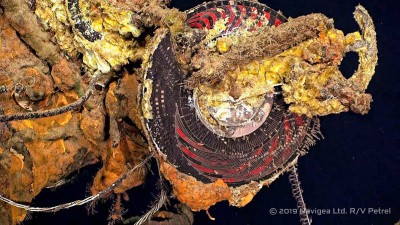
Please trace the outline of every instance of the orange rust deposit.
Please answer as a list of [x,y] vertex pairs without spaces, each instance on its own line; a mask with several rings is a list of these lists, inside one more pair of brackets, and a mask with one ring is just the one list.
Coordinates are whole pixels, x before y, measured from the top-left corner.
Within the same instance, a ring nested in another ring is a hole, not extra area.
[[[100,170],[94,181],[92,189],[93,193],[103,190],[108,185],[117,179],[123,172],[141,162],[147,152],[146,144],[134,134],[129,137],[122,135],[117,148],[111,148],[112,140],[104,138],[104,119],[106,114],[105,105],[100,103],[105,99],[106,94],[105,90],[94,93],[94,97],[86,103],[86,107],[82,112],[74,111],[55,116],[33,120],[24,120],[7,123],[0,123],[0,186],[0,192],[15,201],[29,203],[43,188],[53,186],[70,174],[83,167],[104,160],[104,168]],[[38,110],[52,109],[66,105],[77,100],[87,87],[87,81],[79,73],[80,62],[70,61],[65,58],[61,58],[49,69],[45,62],[33,54],[28,47],[17,36],[16,32],[2,16],[0,19],[0,85],[6,85],[11,92],[0,93],[0,109],[6,114],[23,112],[27,109]],[[26,215],[26,211],[0,202],[0,225],[16,224],[22,222]],[[146,174],[146,169],[142,168],[129,176],[114,192],[121,193],[142,183]],[[116,88],[124,104],[118,98],[114,104],[117,110],[137,109],[127,99],[138,94]],[[123,87],[137,86],[136,76],[127,74],[119,85]],[[133,120],[137,120],[137,113],[131,110],[124,112],[113,112],[119,115],[131,115]],[[19,95],[12,94],[16,83],[24,88]],[[130,125],[123,124],[124,129],[129,131]]]
[[214,205],[218,202],[225,200],[228,200],[231,196],[230,190],[227,184],[220,179],[217,179],[214,183],[205,184],[201,182],[190,176],[181,173],[175,168],[171,165],[163,161],[160,166],[160,170],[168,181],[172,184],[175,196],[177,197],[179,201],[185,204],[194,211],[205,210],[209,209],[213,205]]
[[[110,147],[108,150],[108,154],[105,160],[104,159],[105,164],[101,170],[97,173],[90,191],[94,194],[97,194],[98,192],[103,190],[111,185],[119,179],[123,174],[127,172],[128,168],[128,162],[130,162],[134,165],[144,159],[143,149],[139,146],[135,145],[129,138],[123,135],[119,143],[118,147],[114,148]],[[128,176],[114,191],[116,193],[122,193],[132,188],[142,184],[144,180],[146,173],[146,169],[143,167]]]

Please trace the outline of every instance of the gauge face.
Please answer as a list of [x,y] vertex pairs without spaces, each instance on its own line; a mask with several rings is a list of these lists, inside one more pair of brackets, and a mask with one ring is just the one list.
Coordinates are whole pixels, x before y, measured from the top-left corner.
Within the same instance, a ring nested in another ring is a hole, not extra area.
[[188,18],[187,22],[192,28],[207,29],[212,29],[218,19],[224,19],[226,28],[220,32],[220,36],[226,35],[234,32],[238,29],[244,29],[252,31],[263,25],[274,26],[278,26],[287,20],[283,15],[263,4],[254,1],[238,0],[234,1],[230,0],[220,0],[218,1],[207,2],[192,9],[187,11]]
[[[307,135],[313,131],[316,120],[288,112],[282,96],[267,94],[261,97],[260,104],[253,108],[234,100],[224,108],[205,107],[209,114],[227,129],[218,129],[206,120],[200,108],[196,91],[185,89],[183,85],[185,76],[180,68],[175,56],[169,35],[165,35],[152,55],[152,65],[146,73],[145,80],[152,80],[151,94],[148,99],[151,109],[152,119],[145,119],[145,123],[154,144],[158,151],[167,157],[168,162],[176,166],[179,171],[192,176],[205,183],[212,182],[219,178],[223,180],[229,185],[239,185],[254,180],[266,179],[281,171],[299,155],[306,143]],[[277,25],[285,21],[284,17],[266,6],[256,2],[240,1],[217,1],[198,6],[188,12],[188,24],[193,27],[202,28],[212,28],[218,18],[228,18],[223,21],[233,26],[226,26],[226,30],[221,31],[221,35],[232,33],[236,29],[256,29],[258,22],[267,23],[271,25]],[[242,22],[247,18],[254,18],[256,26],[245,27],[247,23]],[[219,117],[218,110],[228,112],[229,116]]]

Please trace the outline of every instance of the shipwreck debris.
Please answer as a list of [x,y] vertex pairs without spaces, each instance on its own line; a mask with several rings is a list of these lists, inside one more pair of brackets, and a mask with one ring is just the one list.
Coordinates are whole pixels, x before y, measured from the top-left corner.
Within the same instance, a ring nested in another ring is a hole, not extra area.
[[[147,173],[145,165],[150,158],[156,158],[163,177],[171,183],[175,197],[193,211],[206,210],[218,202],[227,200],[233,206],[242,207],[248,204],[262,187],[269,184],[294,165],[320,137],[318,116],[349,111],[364,114],[369,111],[372,97],[365,92],[374,73],[377,62],[376,35],[371,17],[362,6],[357,6],[354,15],[362,31],[346,34],[335,28],[333,21],[322,14],[311,14],[287,20],[281,13],[257,2],[244,0],[207,2],[186,12],[167,8],[168,1],[149,0],[123,1],[106,0],[72,1],[56,0],[52,1],[36,0],[34,7],[22,0],[5,0],[0,3],[0,43],[3,47],[0,52],[0,173],[0,204],[0,224],[14,224],[25,220],[26,210],[50,212],[83,204],[110,195],[111,191],[119,196],[115,207],[121,209],[120,197],[127,190],[143,183]],[[48,208],[30,207],[29,203],[44,188],[56,185],[60,179],[83,167],[102,161],[103,166],[94,179],[91,189],[92,196],[85,199]],[[166,191],[162,188],[156,206],[135,223],[141,223],[155,215],[168,218],[166,224],[178,223],[193,224],[186,207],[176,214],[158,212],[168,199]],[[350,79],[344,78],[338,68],[344,55],[351,50],[359,54],[359,68]],[[120,219],[122,211],[116,210],[110,218]],[[150,219],[147,224],[159,224]]]

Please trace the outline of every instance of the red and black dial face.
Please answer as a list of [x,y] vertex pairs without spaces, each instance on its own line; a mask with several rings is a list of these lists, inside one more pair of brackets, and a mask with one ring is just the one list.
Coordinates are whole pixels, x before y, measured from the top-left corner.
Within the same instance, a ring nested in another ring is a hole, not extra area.
[[[262,125],[252,132],[240,137],[230,138],[216,134],[197,116],[193,95],[193,91],[185,89],[183,85],[184,75],[180,68],[175,56],[169,35],[165,36],[162,40],[152,56],[152,66],[148,70],[145,78],[153,80],[150,101],[153,118],[144,120],[154,144],[158,151],[165,155],[170,163],[176,166],[180,172],[190,175],[203,182],[208,183],[220,178],[230,185],[238,185],[254,180],[266,179],[280,171],[297,157],[305,144],[304,141],[307,134],[312,132],[315,120],[288,112],[281,96],[277,95],[273,97],[273,102],[267,118],[263,121]],[[201,5],[188,12],[188,24],[193,27],[203,28],[208,27],[212,28],[217,19],[225,17],[232,26],[227,26],[227,30],[221,32],[222,35],[245,26],[241,21],[249,17],[275,26],[285,21],[284,17],[271,9],[259,3],[244,1],[218,1]],[[244,28],[250,30],[257,27]]]
[[[273,26],[277,26],[288,20],[280,13],[279,13],[265,5],[257,2],[251,1],[235,0],[237,1],[227,0],[207,2],[192,9],[187,11],[188,18],[187,23],[192,27],[201,29],[205,28],[208,29],[212,29],[217,20],[222,19],[226,20],[226,29],[219,35],[225,35],[233,32],[237,29],[244,29],[252,31],[263,25]],[[254,24],[250,22],[254,20]]]

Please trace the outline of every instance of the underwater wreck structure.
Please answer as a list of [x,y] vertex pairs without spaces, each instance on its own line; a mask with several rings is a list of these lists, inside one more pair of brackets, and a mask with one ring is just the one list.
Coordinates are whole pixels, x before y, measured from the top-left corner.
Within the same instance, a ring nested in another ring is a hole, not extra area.
[[[356,7],[354,16],[362,31],[346,34],[334,27],[333,20],[321,14],[312,14],[288,19],[283,14],[255,1],[243,0],[220,0],[207,2],[185,12],[167,8],[168,1],[156,0],[117,1],[111,0],[57,0],[47,1],[1,0],[0,100],[0,216],[0,224],[15,224],[24,220],[27,211],[44,211],[51,212],[87,203],[112,194],[124,196],[125,191],[143,183],[147,172],[146,163],[151,157],[156,159],[161,177],[171,184],[173,194],[180,202],[193,211],[206,210],[218,202],[226,200],[233,206],[242,207],[248,204],[262,187],[267,186],[283,173],[289,170],[294,194],[300,208],[305,208],[295,166],[299,157],[320,137],[318,116],[351,111],[362,114],[369,112],[372,96],[364,92],[374,74],[377,61],[376,36],[373,23],[367,11],[361,6]],[[104,165],[94,178],[90,191],[92,195],[86,199],[52,207],[30,207],[29,203],[44,188],[60,185],[63,178],[85,166],[101,161]],[[346,79],[338,69],[345,54],[350,51],[358,52],[359,66],[352,77]],[[150,219],[165,202],[167,193],[162,189],[158,204],[136,223],[158,224]],[[305,213],[300,215],[302,224],[311,224],[310,217]],[[115,221],[122,218],[117,211],[111,218]],[[165,220],[180,219],[175,213]],[[192,219],[179,224],[192,224]]]

